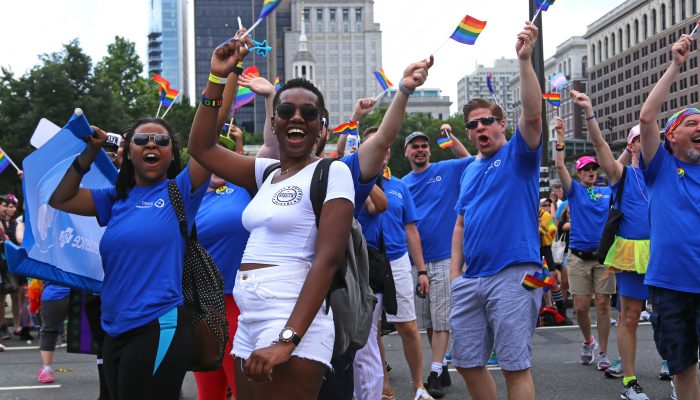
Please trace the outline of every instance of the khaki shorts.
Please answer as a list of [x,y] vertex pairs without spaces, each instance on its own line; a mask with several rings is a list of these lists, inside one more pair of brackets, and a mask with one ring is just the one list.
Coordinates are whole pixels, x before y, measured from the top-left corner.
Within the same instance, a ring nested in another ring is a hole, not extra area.
[[575,295],[610,294],[616,293],[616,286],[615,273],[607,272],[607,267],[601,265],[595,260],[583,260],[569,252],[568,260],[569,291]]

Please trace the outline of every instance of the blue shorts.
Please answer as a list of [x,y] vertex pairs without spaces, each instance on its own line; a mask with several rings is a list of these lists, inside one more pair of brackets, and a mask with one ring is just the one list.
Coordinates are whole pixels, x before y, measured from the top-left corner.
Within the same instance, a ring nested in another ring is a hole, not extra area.
[[494,275],[476,278],[466,278],[462,276],[451,282],[452,307],[450,315],[450,323],[454,340],[452,349],[453,363],[458,368],[484,367],[491,353],[495,349],[502,369],[508,371],[520,371],[531,367],[532,340],[540,307],[542,295],[542,289],[526,290],[521,283],[524,274],[543,270],[541,265],[529,264],[508,267]]
[[649,291],[647,285],[644,284],[645,275],[630,271],[625,271],[620,273],[616,274],[619,295],[643,301],[648,300],[649,296]]
[[653,307],[651,320],[654,331],[654,338],[658,352],[663,359],[668,361],[670,375],[681,373],[698,362],[698,351],[700,332],[700,294],[683,292],[653,286],[649,286],[650,297]]

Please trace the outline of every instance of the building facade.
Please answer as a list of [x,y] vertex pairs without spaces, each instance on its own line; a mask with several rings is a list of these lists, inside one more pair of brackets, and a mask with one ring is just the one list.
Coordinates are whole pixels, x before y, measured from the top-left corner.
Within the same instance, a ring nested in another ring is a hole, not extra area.
[[[450,107],[452,103],[448,96],[443,96],[440,89],[422,88],[418,88],[409,98],[406,110],[406,114],[416,114],[420,113],[430,115],[431,119],[446,120],[450,117]],[[388,107],[397,93],[397,89],[391,88],[385,95],[381,97],[378,103],[379,106]]]
[[489,73],[494,75],[492,83],[496,100],[503,109],[509,124],[516,120],[513,111],[513,103],[520,99],[513,97],[513,93],[509,89],[509,83],[511,78],[519,74],[519,67],[517,59],[509,59],[503,58],[495,60],[494,67],[486,67],[480,64],[473,73],[465,76],[457,82],[458,94],[457,105],[460,113],[464,105],[473,99],[478,98],[483,98],[494,102],[494,96],[492,96],[487,87],[486,78]]
[[148,44],[148,70],[149,74],[157,73],[169,81],[174,88],[183,91],[183,95],[189,96],[189,78],[188,63],[189,53],[187,44],[188,24],[187,0],[150,0],[150,10]]
[[[588,26],[585,37],[588,45],[589,73],[589,92],[601,130],[609,143],[624,144],[630,129],[638,123],[640,110],[645,99],[671,62],[671,47],[681,34],[689,34],[696,24],[698,12],[698,0],[627,0],[609,13]],[[699,52],[693,51],[671,88],[671,92],[663,106],[659,122],[661,129],[665,124],[667,119],[680,108],[698,104],[698,80],[700,73],[698,66]],[[693,41],[693,50],[697,50],[697,42]]]
[[379,24],[374,22],[373,0],[291,0],[291,28],[284,32],[284,70],[287,77],[294,76],[295,57],[299,51],[302,20],[305,28],[305,35],[308,41],[307,49],[313,59],[315,67],[312,79],[322,92],[329,112],[331,126],[347,121],[351,117],[356,101],[361,98],[375,96],[381,91],[373,75],[374,71],[382,67],[382,56],[381,32]]

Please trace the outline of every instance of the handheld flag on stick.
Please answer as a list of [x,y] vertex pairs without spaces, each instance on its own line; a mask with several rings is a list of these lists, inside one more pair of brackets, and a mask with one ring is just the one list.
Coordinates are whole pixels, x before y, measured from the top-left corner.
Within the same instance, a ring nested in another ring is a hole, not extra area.
[[473,45],[479,35],[484,29],[487,22],[478,20],[468,15],[462,19],[462,20],[453,33],[450,38],[456,41],[464,44]]
[[442,149],[446,149],[453,146],[454,142],[451,137],[447,136],[449,137],[441,137],[437,139],[438,146]]
[[542,98],[553,106],[559,108],[560,106],[561,99],[561,95],[558,93],[544,93]]
[[168,90],[170,87],[170,82],[158,74],[153,74],[153,79],[156,83],[160,85],[163,90]]
[[547,11],[549,7],[553,4],[555,0],[535,0],[535,1],[538,6],[538,8],[536,12],[531,21],[533,24],[535,20],[542,10],[543,11]]
[[555,88],[560,91],[562,90],[564,86],[568,84],[566,77],[562,72],[558,72],[550,78],[550,84]]
[[500,107],[500,105],[495,94],[495,92],[493,88],[493,80],[494,76],[492,73],[488,73],[486,79],[487,87],[489,91],[492,95],[495,103]]
[[167,114],[182,92],[178,90],[174,89],[170,89],[166,92],[164,100],[161,96],[161,103],[167,107],[166,111],[163,114],[160,118],[163,119]]
[[0,147],[0,173],[4,171],[7,167],[8,165],[12,165],[19,173],[20,169],[17,166],[5,152]]
[[383,69],[379,69],[379,70],[374,72],[374,75],[383,91],[387,91],[389,88],[393,87],[393,85],[388,79]]
[[[244,87],[239,87],[236,96],[231,113],[231,119],[235,113],[236,110],[253,101],[256,95],[250,88]],[[253,66],[249,66],[243,71],[243,75],[249,76],[260,77],[260,73],[257,67]]]
[[281,88],[280,78],[281,77],[277,76],[274,81],[275,91],[278,92]]
[[340,125],[333,129],[332,133],[334,134],[343,135],[348,134],[353,135],[357,135],[357,131],[358,127],[357,121],[353,121],[351,122],[345,123]]
[[263,7],[257,20],[241,37],[240,39],[242,39],[249,35],[257,26],[281,4],[281,0],[264,0]]
[[700,26],[700,21],[698,21],[695,26],[691,33],[690,34],[691,37],[694,37],[695,34],[698,29],[698,26]]

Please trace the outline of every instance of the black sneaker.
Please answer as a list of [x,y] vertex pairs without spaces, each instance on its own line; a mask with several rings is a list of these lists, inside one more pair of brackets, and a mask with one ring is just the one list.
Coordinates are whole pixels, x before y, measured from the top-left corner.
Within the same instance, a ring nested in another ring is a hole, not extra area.
[[33,341],[34,339],[30,333],[30,328],[28,327],[22,327],[22,328],[19,335],[20,336],[20,340],[25,341]]
[[442,386],[445,387],[451,386],[451,380],[448,369],[446,365],[443,365],[441,374],[440,375],[440,381]]
[[437,373],[431,371],[431,372],[428,378],[428,382],[427,389],[429,394],[435,398],[440,398],[444,397],[444,392],[442,387],[441,380]]

